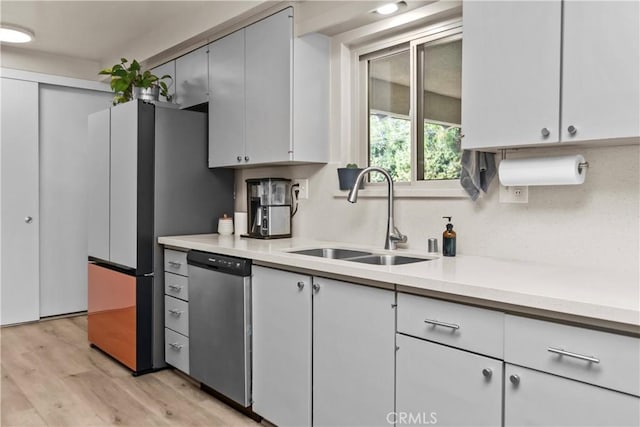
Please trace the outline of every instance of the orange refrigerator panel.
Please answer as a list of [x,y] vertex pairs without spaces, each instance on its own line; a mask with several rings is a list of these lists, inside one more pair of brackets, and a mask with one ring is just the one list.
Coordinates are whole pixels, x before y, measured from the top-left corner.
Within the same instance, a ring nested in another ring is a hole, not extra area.
[[129,275],[94,264],[89,264],[88,269],[88,338],[90,342],[134,371],[137,371],[137,336],[136,313],[136,300],[137,278]]

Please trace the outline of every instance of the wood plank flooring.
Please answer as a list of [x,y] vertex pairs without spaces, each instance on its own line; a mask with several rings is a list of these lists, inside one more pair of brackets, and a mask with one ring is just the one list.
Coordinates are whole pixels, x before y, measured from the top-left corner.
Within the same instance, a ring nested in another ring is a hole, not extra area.
[[4,328],[0,329],[0,372],[1,378],[0,425],[5,426],[188,426],[254,426],[258,424],[203,391],[191,380],[171,369],[135,377],[125,368],[98,350],[90,348],[87,338],[87,316],[78,316]]

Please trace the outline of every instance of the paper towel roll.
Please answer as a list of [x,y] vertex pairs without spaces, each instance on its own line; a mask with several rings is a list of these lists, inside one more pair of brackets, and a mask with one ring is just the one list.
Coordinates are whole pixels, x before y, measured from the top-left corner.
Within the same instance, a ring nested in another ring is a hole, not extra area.
[[549,185],[574,185],[584,183],[586,173],[586,169],[578,167],[580,163],[585,163],[585,158],[581,155],[573,155],[569,156],[564,156],[544,158],[510,159],[502,160],[499,166],[499,177],[500,183],[504,186],[526,186]]
[[247,212],[234,212],[235,235],[239,237],[239,236],[247,234],[247,224],[248,220],[247,216]]

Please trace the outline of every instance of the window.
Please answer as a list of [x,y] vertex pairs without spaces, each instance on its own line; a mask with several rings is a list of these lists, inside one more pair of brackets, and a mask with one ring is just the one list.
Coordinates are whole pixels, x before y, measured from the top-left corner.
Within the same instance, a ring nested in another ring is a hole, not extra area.
[[[367,164],[387,169],[395,181],[411,183],[439,180],[458,180],[460,175],[461,72],[462,40],[460,28],[407,40],[392,46],[359,54],[361,75],[366,83],[366,90],[362,91],[366,99],[366,108],[361,117],[366,120]],[[383,181],[383,177],[378,174],[371,174],[371,182]]]

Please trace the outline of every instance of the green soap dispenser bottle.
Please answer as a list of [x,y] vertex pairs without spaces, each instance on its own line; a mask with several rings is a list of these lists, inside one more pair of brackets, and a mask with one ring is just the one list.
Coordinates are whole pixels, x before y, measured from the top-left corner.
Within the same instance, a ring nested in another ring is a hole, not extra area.
[[446,225],[446,229],[443,233],[443,244],[442,246],[443,256],[452,256],[452,257],[456,255],[456,233],[453,229],[453,225],[451,222],[452,217],[443,216],[449,221]]

